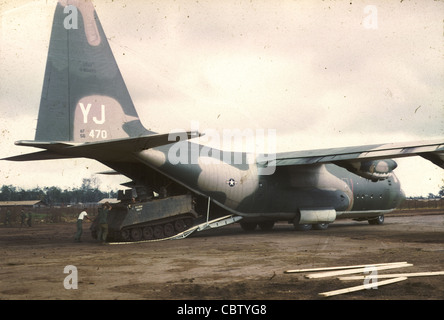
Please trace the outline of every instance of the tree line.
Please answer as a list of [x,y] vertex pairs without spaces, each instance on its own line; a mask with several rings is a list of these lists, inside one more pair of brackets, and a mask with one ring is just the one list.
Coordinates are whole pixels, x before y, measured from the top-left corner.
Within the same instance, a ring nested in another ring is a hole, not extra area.
[[0,190],[0,201],[15,201],[40,200],[48,205],[60,205],[67,204],[86,203],[97,202],[105,198],[114,198],[118,195],[115,191],[107,192],[101,191],[94,183],[91,179],[83,179],[83,184],[79,187],[67,189],[62,189],[56,186],[48,187],[37,187],[30,189],[25,189],[11,185],[3,185]]

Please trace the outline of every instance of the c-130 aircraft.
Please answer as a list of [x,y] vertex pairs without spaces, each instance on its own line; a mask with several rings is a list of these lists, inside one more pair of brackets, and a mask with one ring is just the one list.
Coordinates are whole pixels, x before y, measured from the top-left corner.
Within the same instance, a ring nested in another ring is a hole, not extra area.
[[[197,213],[204,216],[211,202],[211,212],[241,217],[241,226],[246,230],[254,230],[257,225],[264,230],[270,230],[276,221],[287,221],[294,224],[296,229],[326,229],[329,224],[340,218],[367,220],[372,224],[383,224],[385,214],[396,208],[405,197],[394,171],[398,164],[391,158],[421,156],[444,169],[444,140],[427,142],[373,145],[256,155],[253,162],[247,153],[226,151],[200,145],[189,139],[200,135],[195,132],[159,134],[146,129],[141,122],[115,60],[93,5],[88,1],[58,1],[53,22],[35,139],[18,141],[16,145],[40,148],[44,151],[10,157],[4,160],[23,161],[85,157],[95,159],[132,180],[131,186],[161,193],[166,189],[169,195],[193,194]],[[172,160],[170,155],[185,152],[179,156],[183,161]],[[133,236],[140,239],[136,232]]]

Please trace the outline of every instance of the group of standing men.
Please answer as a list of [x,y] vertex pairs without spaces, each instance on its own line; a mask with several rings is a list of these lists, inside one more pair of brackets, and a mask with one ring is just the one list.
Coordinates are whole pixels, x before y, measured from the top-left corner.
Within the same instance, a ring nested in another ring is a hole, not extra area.
[[[20,227],[26,226],[31,227],[32,225],[32,213],[30,210],[27,215],[24,210],[25,209],[21,209],[20,218],[21,218],[21,222]],[[12,215],[10,210],[8,209],[5,216],[4,226],[8,226],[7,227],[11,226],[11,217]]]
[[[106,242],[107,237],[108,233],[108,222],[107,220],[108,216],[108,212],[113,208],[107,201],[98,211],[97,221],[98,225],[98,233],[97,240],[103,243]],[[80,242],[81,237],[83,233],[83,220],[86,219],[91,221],[87,214],[87,208],[84,208],[82,212],[79,215],[77,221],[77,231],[75,235],[75,241]]]
[[[97,221],[98,225],[98,235],[97,239],[102,242],[106,242],[107,237],[108,233],[108,222],[107,220],[108,216],[108,212],[113,208],[107,201],[98,211]],[[77,230],[74,239],[75,241],[80,242],[81,237],[83,233],[83,222],[85,219],[90,221],[92,220],[88,217],[87,208],[84,208],[78,217],[77,222]],[[27,215],[22,208],[20,215],[21,221],[21,227],[25,226],[32,227],[32,212],[29,211]],[[5,217],[4,226],[11,226],[11,211],[7,210]]]

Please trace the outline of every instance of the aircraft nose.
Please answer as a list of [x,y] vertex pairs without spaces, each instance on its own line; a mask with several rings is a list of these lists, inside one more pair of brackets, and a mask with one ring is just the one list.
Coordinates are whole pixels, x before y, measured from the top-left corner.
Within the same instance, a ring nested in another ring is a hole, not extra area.
[[397,203],[396,207],[399,207],[404,200],[406,199],[405,193],[400,187],[399,192],[397,198]]

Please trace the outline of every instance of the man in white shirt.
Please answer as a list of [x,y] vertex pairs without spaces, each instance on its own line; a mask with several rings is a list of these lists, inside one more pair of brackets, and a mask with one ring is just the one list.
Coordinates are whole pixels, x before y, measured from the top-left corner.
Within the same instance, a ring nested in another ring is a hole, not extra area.
[[87,215],[87,208],[84,208],[82,212],[79,214],[77,222],[77,231],[75,237],[75,241],[80,242],[80,239],[83,232],[83,226],[82,226],[84,218],[85,219],[90,220],[90,219]]

